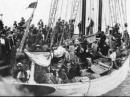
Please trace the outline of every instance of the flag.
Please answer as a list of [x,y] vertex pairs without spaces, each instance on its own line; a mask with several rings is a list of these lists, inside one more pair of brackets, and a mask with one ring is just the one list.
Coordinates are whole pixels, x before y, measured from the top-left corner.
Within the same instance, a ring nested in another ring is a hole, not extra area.
[[37,2],[33,2],[27,7],[30,8],[36,8],[37,6]]

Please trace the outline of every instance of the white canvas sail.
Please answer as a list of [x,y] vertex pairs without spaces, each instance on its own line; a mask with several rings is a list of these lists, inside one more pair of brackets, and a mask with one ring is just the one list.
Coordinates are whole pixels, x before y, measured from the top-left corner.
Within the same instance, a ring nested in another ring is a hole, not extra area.
[[[49,66],[51,61],[51,57],[49,51],[48,53],[46,52],[47,53],[39,52],[30,52],[26,50],[25,52],[30,59],[36,64],[44,67],[48,67]],[[49,58],[49,56],[50,56],[50,57]]]

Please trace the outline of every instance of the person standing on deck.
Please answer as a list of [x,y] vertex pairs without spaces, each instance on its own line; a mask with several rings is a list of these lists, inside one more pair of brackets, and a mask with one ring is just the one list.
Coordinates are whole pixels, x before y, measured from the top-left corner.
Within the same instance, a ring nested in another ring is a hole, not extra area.
[[79,37],[83,36],[82,35],[82,21],[80,21],[78,25],[79,31]]
[[70,20],[69,23],[69,30],[70,38],[71,40],[74,34],[74,24],[75,20]]
[[66,28],[65,24],[65,20],[62,20],[61,26],[61,30],[59,38],[60,38],[59,43],[60,45],[64,39],[65,29],[66,31],[65,26]]
[[2,31],[4,27],[4,25],[2,20],[0,20],[0,31]]
[[18,26],[17,21],[14,21],[13,26],[13,27],[15,30]]
[[93,22],[92,18],[88,18],[88,25],[86,33],[86,35],[92,35],[93,33],[94,21]]
[[39,29],[43,28],[44,27],[44,23],[43,23],[42,19],[37,23],[39,24],[37,24]]
[[53,36],[54,38],[54,44],[58,44],[61,38],[62,23],[61,19],[60,17],[56,23],[56,27],[55,25],[54,31],[55,35]]
[[69,35],[68,34],[69,30],[69,26],[67,21],[65,24],[65,29],[64,36],[64,40],[69,39]]
[[128,33],[127,26],[128,28],[128,24],[126,22],[124,25],[125,27],[125,31],[124,29],[122,40],[128,48],[129,44],[130,45],[129,43],[130,41],[129,37],[130,39],[130,37]]
[[10,65],[12,66],[11,69],[12,69],[11,73],[13,73],[14,66],[16,61],[15,62],[16,56],[16,39],[14,33],[13,33],[9,35],[8,34],[7,41],[8,39],[8,43],[10,50],[9,58],[10,60]]
[[10,69],[9,65],[10,59],[9,61],[10,50],[7,39],[4,34],[1,34],[0,37],[0,75],[2,76],[6,76],[10,75]]
[[114,34],[113,35],[115,39],[115,43],[116,47],[121,47],[121,40],[122,34],[119,32],[120,28],[120,24],[116,23],[118,24],[115,24],[114,29]]
[[[42,32],[43,36],[43,40],[45,40],[47,37],[48,39],[47,35],[48,31],[47,30],[47,26],[46,24],[44,28],[43,26]],[[46,42],[48,40],[47,38]]]
[[25,21],[26,20],[22,17],[20,22],[18,23],[19,29],[21,32],[24,32],[25,26],[24,28]]

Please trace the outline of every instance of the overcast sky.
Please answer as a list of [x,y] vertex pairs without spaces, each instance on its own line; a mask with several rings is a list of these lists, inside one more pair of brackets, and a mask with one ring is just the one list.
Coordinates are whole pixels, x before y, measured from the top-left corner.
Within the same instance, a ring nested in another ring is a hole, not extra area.
[[[22,16],[26,18],[25,19],[29,18],[30,14],[32,13],[32,9],[27,9],[28,5],[32,2],[37,0],[0,0],[0,13],[4,14],[3,15],[3,20],[5,24],[10,26],[12,25],[14,20],[19,21]],[[33,22],[33,23],[37,24],[36,23],[39,19],[43,19],[44,23],[47,24],[48,22],[49,13],[51,4],[51,0],[39,0],[38,6],[37,8]],[[130,23],[130,0],[127,0],[127,10],[128,16],[127,14],[128,20],[129,25]]]
[[[3,15],[3,20],[6,25],[11,25],[14,20],[15,20],[19,21],[22,16],[26,18],[25,19],[29,18],[29,17],[31,14],[33,10],[31,9],[27,9],[28,5],[32,2],[37,0],[0,0],[0,13],[4,14]],[[36,11],[34,19],[33,23],[34,22],[35,22],[39,20],[39,19],[43,19],[43,21],[45,21],[47,23],[50,8],[51,0],[39,0],[39,1]]]

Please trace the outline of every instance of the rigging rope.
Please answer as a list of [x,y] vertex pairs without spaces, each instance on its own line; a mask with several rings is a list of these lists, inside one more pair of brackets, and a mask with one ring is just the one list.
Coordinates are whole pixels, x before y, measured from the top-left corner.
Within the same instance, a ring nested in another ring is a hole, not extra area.
[[82,1],[80,0],[79,3],[80,1],[79,11],[79,15],[78,18],[79,16],[79,21],[81,21],[82,11]]
[[111,0],[112,4],[113,16],[114,14],[113,19],[114,17],[114,23],[118,22],[116,21],[116,17],[114,5],[114,0]]
[[118,11],[119,7],[118,9],[119,5],[118,7],[117,3],[118,5],[117,0],[113,0],[115,1],[115,5],[114,3],[115,7],[116,13],[115,11],[116,17],[116,22],[119,23],[119,16]]
[[119,22],[121,25],[121,13],[119,0],[118,1],[117,3],[119,8],[118,7],[119,18]]
[[126,21],[125,16],[126,15],[124,9],[123,10],[124,6],[123,2],[124,0],[121,1],[122,6],[123,16],[124,21]]
[[[104,18],[103,16],[104,20],[104,27],[106,27],[107,25],[107,16],[106,12],[108,12],[107,9],[107,5],[105,8],[103,5],[104,11],[103,15],[104,13]],[[104,28],[104,29],[105,29],[106,28]]]
[[90,14],[89,14],[92,19],[92,11],[91,13],[92,5],[92,0],[90,0]]
[[123,20],[122,16],[122,12],[121,7],[120,0],[118,0],[119,7],[120,17],[120,23],[122,28],[123,28],[122,23],[123,25],[123,21],[122,18]]
[[51,21],[50,20],[51,12],[53,4],[53,0],[52,1],[50,7],[49,17],[48,24],[48,26]]
[[67,20],[67,15],[68,15],[67,11],[69,3],[69,0],[67,0],[66,6],[66,10],[65,17]]
[[73,17],[73,12],[74,4],[75,0],[71,0],[72,4],[71,10],[71,14],[70,19],[74,18]]
[[112,26],[114,21],[113,16],[111,4],[111,0],[109,0],[109,6],[111,17],[111,26]]
[[50,15],[49,13],[49,18],[48,23],[49,21],[48,25],[52,27],[54,26],[56,18],[58,5],[59,1],[60,0],[54,0],[51,2]]
[[60,10],[61,8],[60,13],[60,18],[62,14],[63,4],[63,0],[61,0],[61,6]]
[[127,8],[126,3],[127,5],[127,0],[123,1],[125,2],[125,9],[126,19],[126,23],[127,21]]

